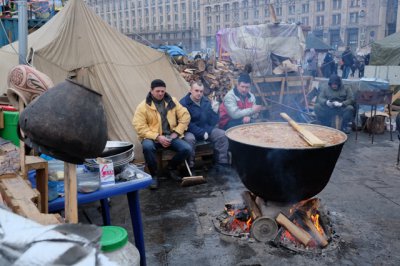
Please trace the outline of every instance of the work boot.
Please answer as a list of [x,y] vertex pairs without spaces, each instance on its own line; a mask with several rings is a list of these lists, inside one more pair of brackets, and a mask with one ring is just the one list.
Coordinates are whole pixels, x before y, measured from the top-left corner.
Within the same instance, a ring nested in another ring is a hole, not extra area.
[[155,190],[159,188],[158,178],[159,177],[156,176],[152,177],[152,182],[150,186],[149,185],[150,190]]
[[178,182],[182,181],[182,177],[180,175],[179,171],[176,169],[169,168],[168,171],[169,177],[173,180]]

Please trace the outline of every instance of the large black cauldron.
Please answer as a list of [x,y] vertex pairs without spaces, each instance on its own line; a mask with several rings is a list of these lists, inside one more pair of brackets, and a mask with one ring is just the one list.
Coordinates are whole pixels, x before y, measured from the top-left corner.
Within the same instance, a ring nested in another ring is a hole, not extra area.
[[[337,130],[328,128],[334,133],[343,135],[343,141],[335,145],[318,148],[272,148],[256,146],[239,142],[229,138],[229,132],[240,127],[245,127],[249,125],[241,125],[230,129],[226,132],[229,140],[229,144],[232,155],[232,162],[237,171],[239,176],[244,184],[250,191],[266,200],[282,202],[296,202],[313,197],[321,191],[327,184],[333,171],[347,136],[343,133]],[[262,124],[272,124],[270,123],[259,123]],[[312,126],[320,127],[317,124]]]
[[69,163],[82,164],[85,158],[94,158],[100,155],[103,151],[107,141],[107,123],[101,95],[94,91],[70,80],[67,80],[58,84],[44,93],[35,101],[30,103],[20,115],[19,125],[25,135],[24,142],[37,151],[51,156]]

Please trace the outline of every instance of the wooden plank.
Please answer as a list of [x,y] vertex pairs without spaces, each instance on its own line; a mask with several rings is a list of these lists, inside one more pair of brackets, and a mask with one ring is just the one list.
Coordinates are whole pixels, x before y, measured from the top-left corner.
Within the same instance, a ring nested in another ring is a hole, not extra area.
[[65,216],[66,222],[71,223],[78,223],[78,222],[77,187],[76,166],[77,165],[68,163],[64,163],[64,169],[65,175],[64,179],[65,199]]
[[298,131],[300,135],[310,146],[315,147],[323,147],[327,144],[325,142],[320,139],[311,132],[307,130],[299,125],[293,120],[285,113],[280,113],[281,117],[288,121],[291,126],[297,131]]
[[[24,142],[20,140],[19,142],[20,154],[20,163],[21,175],[24,176],[26,175],[25,166],[25,144]],[[23,112],[24,108],[24,104],[21,98],[19,98],[19,112],[20,114]],[[24,137],[22,131],[21,132],[21,136]]]

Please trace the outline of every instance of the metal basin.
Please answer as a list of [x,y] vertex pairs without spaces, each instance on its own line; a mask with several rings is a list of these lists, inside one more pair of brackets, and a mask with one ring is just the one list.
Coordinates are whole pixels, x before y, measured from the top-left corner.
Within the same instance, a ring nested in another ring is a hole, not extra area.
[[232,139],[229,133],[240,128],[249,127],[259,124],[283,124],[271,122],[237,126],[226,131],[232,156],[232,163],[243,183],[250,191],[266,200],[282,202],[297,202],[314,196],[323,190],[329,180],[347,137],[343,132],[334,129],[315,125],[306,125],[308,126],[325,128],[333,133],[341,135],[342,142],[320,148],[279,148],[253,145],[246,143],[247,135],[243,140]]

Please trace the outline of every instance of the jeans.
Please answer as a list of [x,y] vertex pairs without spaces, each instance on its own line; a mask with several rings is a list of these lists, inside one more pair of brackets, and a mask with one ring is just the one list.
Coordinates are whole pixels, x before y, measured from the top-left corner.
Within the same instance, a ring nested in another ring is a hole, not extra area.
[[353,121],[354,117],[355,110],[353,106],[352,105],[348,105],[344,107],[336,108],[338,107],[331,107],[325,106],[318,104],[316,104],[314,108],[315,113],[318,119],[322,124],[322,125],[329,126],[330,128],[332,121],[333,117],[336,115],[343,117],[342,127],[346,127],[348,123]]
[[144,139],[142,142],[143,152],[145,160],[150,172],[153,176],[158,174],[156,154],[157,149],[170,149],[176,152],[175,156],[169,161],[169,167],[174,169],[189,156],[192,150],[191,146],[183,140],[178,138],[176,138],[171,141],[171,145],[167,148],[165,148],[159,143],[149,139]]
[[[216,163],[221,164],[227,164],[228,162],[228,149],[229,145],[227,137],[225,135],[225,131],[221,129],[217,128],[214,128],[211,133],[209,137],[209,139],[213,145],[214,147],[214,155]],[[194,167],[195,153],[196,137],[190,132],[186,132],[184,136],[184,140],[190,144],[192,148],[192,151],[189,158],[189,163],[190,167]]]
[[350,73],[351,69],[351,67],[349,66],[344,65],[343,68],[342,77],[343,79],[347,79]]

